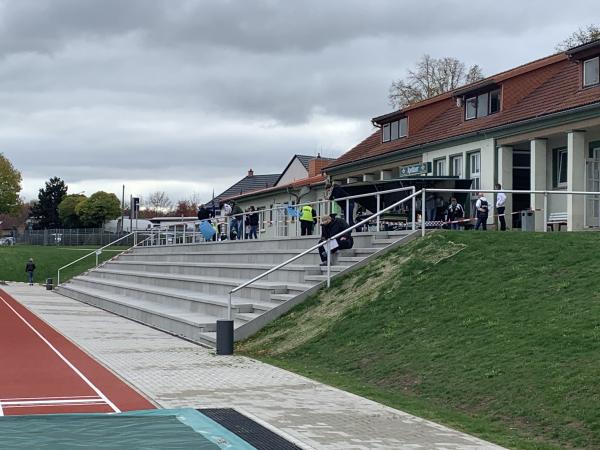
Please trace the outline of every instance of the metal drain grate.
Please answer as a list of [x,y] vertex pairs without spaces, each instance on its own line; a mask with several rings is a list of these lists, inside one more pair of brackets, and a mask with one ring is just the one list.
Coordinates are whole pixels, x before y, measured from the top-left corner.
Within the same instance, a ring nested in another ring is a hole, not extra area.
[[219,408],[217,409],[198,409],[198,411],[218,423],[250,444],[259,450],[302,450],[301,448],[292,443],[233,409],[229,408]]

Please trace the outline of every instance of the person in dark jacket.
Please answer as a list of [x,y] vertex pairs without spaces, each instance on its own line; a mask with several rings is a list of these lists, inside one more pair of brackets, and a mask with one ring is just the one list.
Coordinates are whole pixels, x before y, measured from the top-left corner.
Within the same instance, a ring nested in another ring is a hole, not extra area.
[[[348,228],[349,226],[346,221],[338,217],[332,218],[330,216],[325,216],[321,218],[322,236],[319,242],[323,242]],[[353,247],[353,239],[351,235],[352,230],[349,231],[336,239],[338,247],[332,248],[331,253],[332,254],[341,249],[349,249]],[[321,265],[323,266],[327,264],[327,252],[325,246],[321,246],[318,250],[322,261]]]
[[198,216],[198,220],[206,220],[210,218],[210,211],[206,208],[204,204],[203,204],[199,206],[197,218]]
[[457,201],[455,197],[451,197],[451,201],[446,211],[446,221],[450,223],[451,229],[456,230],[460,229],[460,222],[464,217],[464,210],[462,206]]
[[248,239],[253,239],[251,238],[257,239],[257,232],[259,224],[259,213],[257,212],[256,211],[254,206],[251,206],[249,215],[247,217],[249,228],[249,234]]
[[25,271],[28,275],[29,285],[31,286],[33,285],[33,281],[34,273],[36,267],[34,263],[32,258],[30,258],[26,265]]
[[478,199],[476,202],[475,207],[477,214],[477,220],[475,230],[477,230],[481,227],[483,231],[487,231],[487,222],[489,210],[489,205],[487,200],[482,192],[478,192]]

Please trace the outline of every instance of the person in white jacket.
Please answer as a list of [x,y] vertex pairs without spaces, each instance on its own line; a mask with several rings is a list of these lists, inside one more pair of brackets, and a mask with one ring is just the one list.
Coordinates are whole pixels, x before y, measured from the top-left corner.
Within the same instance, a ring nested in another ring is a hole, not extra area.
[[[507,197],[504,192],[499,192],[497,195],[496,204],[496,208],[500,224],[500,231],[507,231],[506,225],[505,216],[505,205]],[[501,184],[495,184],[495,190],[501,190]]]

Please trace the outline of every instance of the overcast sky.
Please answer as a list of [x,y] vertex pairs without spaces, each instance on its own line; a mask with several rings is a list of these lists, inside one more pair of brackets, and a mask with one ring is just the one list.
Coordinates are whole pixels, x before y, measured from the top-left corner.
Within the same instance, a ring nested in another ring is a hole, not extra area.
[[121,185],[126,184],[126,195],[146,195],[155,191],[166,191],[173,201],[195,197],[206,201],[245,175],[250,167],[257,173],[279,173],[295,153],[338,157],[371,133],[370,118],[391,111],[387,98],[389,85],[426,53],[436,57],[450,56],[481,66],[486,76],[553,53],[555,45],[581,26],[600,22],[599,1],[467,1],[329,0],[325,1],[223,0],[0,0],[0,150],[23,174],[23,198],[36,198],[38,189],[53,175],[62,178],[69,186],[69,193],[107,191],[121,195]]

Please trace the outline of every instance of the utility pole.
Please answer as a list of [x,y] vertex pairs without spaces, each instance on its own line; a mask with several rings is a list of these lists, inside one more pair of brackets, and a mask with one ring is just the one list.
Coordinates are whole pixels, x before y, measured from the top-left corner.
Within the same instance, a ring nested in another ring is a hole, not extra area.
[[122,234],[124,227],[124,202],[125,190],[125,186],[123,183],[122,190],[122,196],[121,211],[119,223],[120,230],[119,230]]

